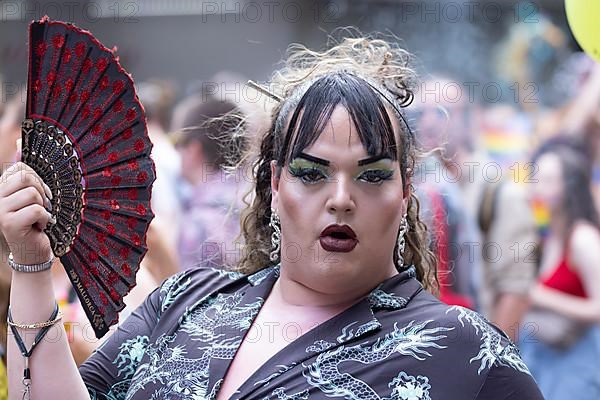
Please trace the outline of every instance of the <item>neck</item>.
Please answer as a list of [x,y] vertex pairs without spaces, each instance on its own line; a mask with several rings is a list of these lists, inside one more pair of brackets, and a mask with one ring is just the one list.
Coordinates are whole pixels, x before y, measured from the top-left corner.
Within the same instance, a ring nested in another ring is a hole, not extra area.
[[[370,293],[379,282],[373,286],[360,291],[350,290],[344,291],[340,293],[326,293],[318,291],[289,276],[286,272],[286,268],[282,266],[280,277],[276,282],[273,287],[272,293],[278,301],[287,306],[294,307],[301,307],[305,309],[318,309],[334,311],[343,311],[361,300]],[[380,281],[387,279],[398,273],[394,267],[394,272],[384,277]]]
[[277,281],[273,289],[275,295],[282,303],[292,307],[318,308],[325,309],[345,309],[361,299],[365,295],[353,296],[346,296],[342,297],[330,294],[318,292],[299,282],[285,277],[286,274],[282,273],[281,277]]
[[566,228],[567,230],[567,221],[566,216],[561,211],[556,210],[552,213],[552,217],[549,224],[549,229],[552,234],[556,237],[562,237],[567,235]]

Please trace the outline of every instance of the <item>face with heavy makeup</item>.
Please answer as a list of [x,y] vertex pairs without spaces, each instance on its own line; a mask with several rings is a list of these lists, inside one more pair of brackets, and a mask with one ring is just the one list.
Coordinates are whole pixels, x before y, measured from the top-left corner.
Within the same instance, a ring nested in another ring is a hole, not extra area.
[[[281,272],[283,276],[319,293],[334,295],[351,293],[364,294],[384,280],[398,273],[393,261],[393,253],[401,220],[407,206],[399,161],[380,155],[369,155],[361,141],[349,112],[343,105],[337,105],[316,141],[283,166],[279,177],[276,172],[276,160],[271,163],[272,208],[276,210],[281,219]],[[357,243],[351,251],[343,252],[325,250],[320,237],[324,229],[332,224],[347,225],[355,232]],[[388,112],[398,142],[399,122],[392,112]]]

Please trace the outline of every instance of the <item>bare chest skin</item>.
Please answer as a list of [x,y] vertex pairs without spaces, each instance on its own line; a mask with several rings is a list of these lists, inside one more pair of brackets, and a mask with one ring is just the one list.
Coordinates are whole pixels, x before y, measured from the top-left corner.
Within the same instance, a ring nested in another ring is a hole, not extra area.
[[331,318],[343,310],[339,309],[330,310],[284,305],[274,296],[270,296],[264,304],[241,344],[227,372],[217,396],[217,400],[226,400],[256,371],[273,356],[296,339],[320,324]]
[[546,278],[553,273],[556,268],[564,255],[563,252],[562,244],[558,238],[551,236],[546,241],[543,251],[540,268],[540,276],[542,280]]

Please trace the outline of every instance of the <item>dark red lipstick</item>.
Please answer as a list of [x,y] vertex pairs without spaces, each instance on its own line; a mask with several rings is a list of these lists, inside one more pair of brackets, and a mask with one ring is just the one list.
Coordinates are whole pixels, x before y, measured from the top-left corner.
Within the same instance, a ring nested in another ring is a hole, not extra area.
[[344,225],[333,224],[328,226],[321,232],[319,240],[321,245],[326,251],[335,252],[348,252],[352,251],[358,242],[356,235],[350,226]]

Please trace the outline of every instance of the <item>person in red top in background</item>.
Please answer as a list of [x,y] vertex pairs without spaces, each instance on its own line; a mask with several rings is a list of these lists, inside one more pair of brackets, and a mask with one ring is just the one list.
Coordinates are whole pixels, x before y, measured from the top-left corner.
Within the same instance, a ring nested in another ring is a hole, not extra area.
[[582,400],[600,398],[600,370],[597,366],[597,361],[600,356],[600,222],[592,197],[590,187],[590,170],[585,153],[574,143],[558,138],[544,144],[534,155],[533,161],[537,167],[536,182],[531,186],[533,198],[547,207],[550,219],[541,247],[540,270],[538,282],[530,292],[531,309],[526,318],[520,340],[523,357],[529,366],[547,400],[577,399]]

